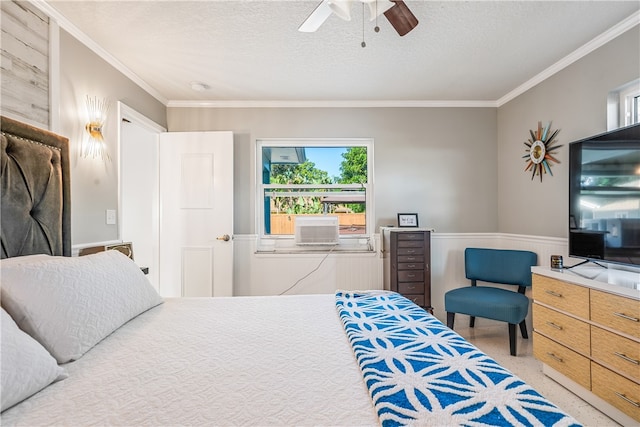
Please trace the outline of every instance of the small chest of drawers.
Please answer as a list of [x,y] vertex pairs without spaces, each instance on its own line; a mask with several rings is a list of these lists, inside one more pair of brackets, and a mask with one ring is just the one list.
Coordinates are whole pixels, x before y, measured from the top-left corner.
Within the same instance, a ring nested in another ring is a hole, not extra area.
[[415,303],[429,311],[432,312],[431,299],[430,249],[430,230],[413,230],[409,231],[390,231],[390,284],[391,290],[397,292],[410,299]]

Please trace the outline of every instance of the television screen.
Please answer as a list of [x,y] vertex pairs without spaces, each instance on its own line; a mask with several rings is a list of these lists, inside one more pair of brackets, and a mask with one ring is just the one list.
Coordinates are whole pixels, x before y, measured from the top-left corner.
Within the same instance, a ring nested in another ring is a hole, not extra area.
[[634,265],[640,265],[640,124],[571,143],[569,149],[569,255],[589,260]]

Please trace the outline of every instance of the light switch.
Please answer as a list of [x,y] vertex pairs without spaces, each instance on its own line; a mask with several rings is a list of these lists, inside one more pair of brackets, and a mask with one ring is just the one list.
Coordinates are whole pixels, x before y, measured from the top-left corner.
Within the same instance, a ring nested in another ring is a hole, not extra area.
[[106,224],[109,225],[115,225],[116,223],[116,210],[112,210],[108,209],[106,211]]

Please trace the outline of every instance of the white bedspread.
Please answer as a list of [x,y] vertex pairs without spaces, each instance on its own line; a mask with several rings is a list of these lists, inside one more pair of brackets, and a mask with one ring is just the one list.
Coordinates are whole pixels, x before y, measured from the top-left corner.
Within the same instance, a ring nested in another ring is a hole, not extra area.
[[26,401],[4,412],[1,418],[1,425],[154,425],[378,425],[379,421],[337,314],[333,295],[304,296],[168,299],[165,303],[144,313],[117,330],[77,361],[64,365],[70,377],[50,386]]

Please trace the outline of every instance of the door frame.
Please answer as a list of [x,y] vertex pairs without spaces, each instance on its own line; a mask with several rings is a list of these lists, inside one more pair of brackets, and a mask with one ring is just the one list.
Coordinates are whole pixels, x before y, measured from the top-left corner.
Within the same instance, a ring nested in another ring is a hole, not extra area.
[[[142,114],[121,101],[117,101],[117,115],[118,119],[117,134],[117,185],[118,199],[117,222],[117,239],[122,242],[122,215],[123,211],[122,184],[122,145],[123,141],[122,128],[122,122],[124,118],[131,123],[155,135],[156,142],[155,146],[156,156],[150,156],[146,159],[156,159],[156,163],[159,163],[159,144],[160,134],[167,132],[167,129]],[[152,227],[153,230],[152,243],[155,249],[153,254],[155,265],[159,265],[159,245],[160,241],[159,228],[159,199],[160,195],[159,184],[159,175],[154,180],[154,187],[150,191],[154,192],[157,196],[155,199],[153,208],[155,212],[152,219],[153,222]],[[155,164],[157,171],[159,164]]]

